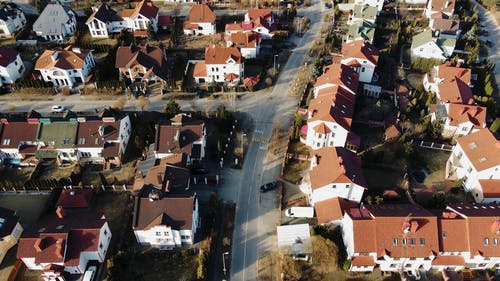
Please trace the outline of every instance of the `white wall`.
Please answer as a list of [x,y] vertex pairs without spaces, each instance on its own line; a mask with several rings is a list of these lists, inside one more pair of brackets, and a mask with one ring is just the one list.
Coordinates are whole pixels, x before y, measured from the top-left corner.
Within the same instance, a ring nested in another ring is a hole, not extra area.
[[14,33],[20,30],[24,27],[26,23],[26,19],[24,14],[21,10],[17,10],[17,15],[14,19],[9,17],[7,21],[0,20],[0,30],[4,31],[0,34],[0,37],[12,37],[13,33]]
[[354,69],[359,75],[359,81],[367,83],[370,83],[372,80],[376,65],[369,61],[365,59],[355,58],[346,58],[341,61],[342,64],[347,64],[349,61],[354,60],[358,62],[361,66]]
[[225,74],[230,73],[234,73],[239,75],[239,80],[243,79],[244,71],[244,63],[239,64],[233,63],[228,63],[226,64],[206,64],[207,76],[207,82],[225,82]]
[[[153,247],[157,247],[161,249],[170,250],[176,247],[181,247],[183,242],[186,243],[192,243],[193,234],[191,230],[175,230],[170,227],[163,225],[158,225],[160,226],[155,226],[147,230],[134,230],[134,233],[139,244],[147,245],[151,245]],[[181,235],[187,235],[190,237],[187,239],[181,239]]]
[[[317,120],[318,121],[308,122],[308,128],[306,141],[306,145],[310,146],[314,150],[324,147],[344,147],[346,142],[347,136],[349,132],[343,127],[336,123]],[[319,134],[314,131],[314,127],[323,122],[330,130],[331,132],[327,134]]]
[[346,182],[344,183],[332,183],[320,188],[318,188],[312,191],[311,204],[314,205],[315,203],[336,197],[341,197],[353,201],[360,202],[364,191],[364,188],[356,184]]
[[413,46],[412,45],[411,53],[412,59],[419,57],[423,58],[432,59],[445,60],[445,57],[443,56],[443,52],[435,42],[431,41],[432,42],[427,42],[426,44],[413,48]]
[[0,85],[6,84],[10,84],[14,83],[17,79],[21,78],[25,71],[25,68],[22,60],[19,54],[18,54],[15,60],[11,63],[5,67],[0,66]]
[[120,132],[119,136],[120,148],[119,152],[121,153],[125,153],[126,148],[127,148],[132,130],[131,122],[129,117],[127,114],[127,116],[122,119],[121,118],[119,132]]

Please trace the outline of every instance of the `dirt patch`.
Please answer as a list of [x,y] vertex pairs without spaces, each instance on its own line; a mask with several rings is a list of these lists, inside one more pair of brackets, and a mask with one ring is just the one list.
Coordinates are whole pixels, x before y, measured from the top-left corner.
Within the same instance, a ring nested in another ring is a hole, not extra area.
[[289,181],[289,182],[299,184],[302,179],[302,175],[305,170],[310,166],[310,162],[308,161],[303,161],[292,159],[287,159],[284,170],[283,176],[284,180]]
[[132,269],[132,276],[134,280],[152,281],[161,280],[171,281],[184,280],[194,280],[196,276],[197,260],[197,256],[190,251],[185,250],[178,252],[161,252],[157,250],[150,250],[150,251],[134,255],[133,262],[130,266]]
[[277,272],[279,272],[279,268],[278,257],[277,253],[272,252],[270,253],[266,253],[260,257],[259,256],[257,268],[258,266],[258,273],[257,280],[259,281],[263,281],[280,280],[278,277]]

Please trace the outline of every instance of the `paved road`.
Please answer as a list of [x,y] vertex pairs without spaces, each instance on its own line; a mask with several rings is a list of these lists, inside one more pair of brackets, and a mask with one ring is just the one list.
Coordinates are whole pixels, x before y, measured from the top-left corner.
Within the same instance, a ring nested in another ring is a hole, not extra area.
[[478,23],[486,25],[483,29],[488,31],[489,33],[487,40],[490,40],[494,45],[488,50],[488,59],[496,65],[494,72],[495,77],[497,83],[500,83],[500,28],[496,20],[494,15],[488,11],[482,6],[475,1],[472,2],[478,7],[478,12],[483,21]]

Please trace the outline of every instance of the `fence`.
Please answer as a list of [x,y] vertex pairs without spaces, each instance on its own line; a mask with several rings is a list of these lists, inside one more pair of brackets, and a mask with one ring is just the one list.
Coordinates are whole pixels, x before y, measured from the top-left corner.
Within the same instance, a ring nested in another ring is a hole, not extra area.
[[[451,152],[455,146],[443,144],[430,141],[427,141],[419,140],[414,142],[420,147],[438,150],[446,151],[450,151]],[[413,144],[413,139],[412,142]]]
[[94,186],[94,185],[79,187],[81,186],[73,186],[69,185],[69,186],[50,187],[47,189],[42,189],[38,187],[23,187],[19,188],[13,187],[2,187],[0,190],[0,194],[5,194],[3,195],[10,194],[49,194],[54,188],[73,189],[80,189],[84,188],[97,190],[101,189],[103,192],[108,191],[118,192],[132,190],[133,186],[129,185],[121,184],[123,185],[98,185]]

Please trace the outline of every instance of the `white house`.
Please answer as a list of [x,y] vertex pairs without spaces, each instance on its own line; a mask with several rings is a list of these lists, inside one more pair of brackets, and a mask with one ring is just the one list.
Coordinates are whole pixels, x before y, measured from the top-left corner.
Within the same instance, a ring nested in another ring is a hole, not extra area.
[[255,58],[259,55],[260,51],[260,40],[261,42],[260,34],[253,32],[235,32],[227,35],[226,40],[226,47],[237,47],[240,51],[242,56],[246,59],[251,58]]
[[441,133],[444,138],[452,138],[461,137],[477,131],[482,128],[486,128],[486,108],[474,105],[468,105],[452,103],[438,104],[431,112],[431,121],[440,121],[442,125],[442,131]]
[[170,250],[194,244],[196,232],[200,224],[197,197],[196,195],[189,197],[178,197],[174,198],[167,197],[159,199],[137,197],[134,208],[133,224],[133,228],[136,239],[140,245],[153,247],[162,250]]
[[244,16],[244,20],[241,25],[244,31],[248,31],[252,30],[260,34],[262,39],[269,39],[273,37],[273,33],[277,28],[277,23],[275,19],[275,16],[271,9],[259,8],[250,8]]
[[1,207],[0,208],[0,264],[2,263],[8,251],[17,244],[20,237],[23,232],[23,228],[20,223],[20,219],[17,215],[15,211]]
[[[446,164],[446,179],[463,181],[462,185],[467,192],[471,192],[476,202],[481,202],[498,201],[498,185],[493,191],[490,187],[494,186],[492,180],[496,180],[496,184],[500,178],[500,146],[499,142],[488,129],[481,129],[474,133],[458,138],[457,143],[452,152]],[[488,187],[487,192],[481,187],[484,185]]]
[[[411,48],[411,56],[413,61],[415,58],[419,58],[434,59],[444,61],[446,57],[450,56],[453,51],[452,49],[450,53],[450,46],[448,46],[452,39],[444,39],[438,42],[437,40],[432,37],[432,30],[429,29],[413,36]],[[454,43],[453,48],[454,50]]]
[[35,70],[39,71],[44,81],[51,82],[54,86],[71,87],[86,83],[92,70],[95,66],[95,62],[93,57],[92,50],[81,49],[75,47],[69,46],[64,49],[45,50],[35,63]]
[[187,162],[190,163],[194,161],[203,159],[205,155],[206,141],[206,128],[203,121],[194,119],[185,114],[178,114],[171,119],[165,122],[161,122],[156,125],[155,148],[155,154],[156,158],[163,158],[171,156],[178,153],[184,153],[187,157]]
[[24,64],[18,52],[10,47],[4,46],[0,46],[0,85],[7,84],[12,84],[18,79],[22,77],[25,71]]
[[239,49],[235,47],[217,47],[212,45],[207,48],[205,52],[205,60],[195,64],[194,77],[196,83],[215,82],[233,82],[242,80],[244,75],[244,59]]
[[86,24],[92,37],[97,38],[105,38],[114,33],[118,33],[126,26],[126,22],[117,13],[108,5],[103,3],[98,7],[92,7],[93,12],[90,16],[86,22]]
[[359,74],[359,82],[371,83],[373,78],[374,73],[378,62],[379,57],[379,53],[377,49],[371,44],[362,40],[357,40],[342,45],[342,57],[341,64],[343,64],[351,67],[355,72]]
[[426,17],[430,19],[433,18],[450,18],[453,16],[455,4],[455,0],[429,0],[427,4],[427,6],[425,12]]
[[81,117],[77,117],[78,125],[78,129],[75,146],[78,159],[81,163],[94,163],[103,164],[109,161],[119,166],[121,158],[124,154],[129,142],[130,136],[132,132],[131,122],[128,115],[121,116],[97,118]]
[[142,0],[135,5],[137,6],[133,9],[123,9],[119,15],[125,22],[125,27],[135,32],[139,31],[143,31],[147,30],[150,25],[155,33],[158,29],[158,22],[159,8],[155,6],[151,0]]
[[404,204],[382,204],[380,205],[364,205],[363,207],[346,211],[342,226],[342,235],[348,258],[352,261],[350,271],[371,272],[377,264],[382,272],[394,272],[409,271],[418,276],[418,270],[422,269],[427,271],[431,269],[435,253],[439,253],[438,229],[436,216],[418,205]]
[[50,41],[56,41],[61,42],[68,39],[75,33],[77,21],[76,20],[76,13],[69,7],[56,3],[49,3],[44,9],[33,25],[33,30],[37,36],[41,37],[45,40]]
[[348,20],[348,24],[351,24],[362,21],[366,21],[371,23],[375,23],[378,13],[378,8],[375,6],[363,5],[359,5],[355,4],[351,13]]
[[187,21],[185,21],[183,26],[184,34],[189,35],[211,35],[216,33],[216,23],[215,25],[216,16],[215,12],[206,4],[194,4],[191,8],[189,12],[189,16]]
[[310,169],[307,177],[303,178],[302,186],[309,199],[310,204],[313,206],[319,202],[333,198],[338,197],[357,202],[360,202],[366,185],[361,167],[360,159],[353,153],[343,148],[335,147],[327,147],[316,150],[312,154]]
[[359,74],[355,72],[352,68],[347,65],[342,64],[338,63],[333,63],[323,68],[323,74],[318,77],[314,85],[314,97],[318,96],[319,91],[325,90],[325,89],[337,86],[344,89],[353,95],[357,94],[359,82]]
[[[377,7],[377,11],[379,12],[383,9],[384,1],[385,0],[353,0],[353,2],[355,5],[370,6]],[[351,1],[348,2],[352,2],[352,0]]]
[[15,3],[10,2],[2,2],[0,5],[0,37],[12,37],[14,33],[15,33],[25,27],[26,19],[24,13]]
[[94,260],[101,263],[105,261],[107,251],[112,235],[106,219],[103,215],[99,215],[88,213],[82,213],[66,214],[62,207],[58,207],[55,214],[46,215],[41,217],[34,226],[24,232],[19,242],[17,253],[17,258],[22,260],[28,269],[42,271],[42,276],[49,274],[59,274],[63,271],[73,274],[82,274],[85,270],[89,261]]

